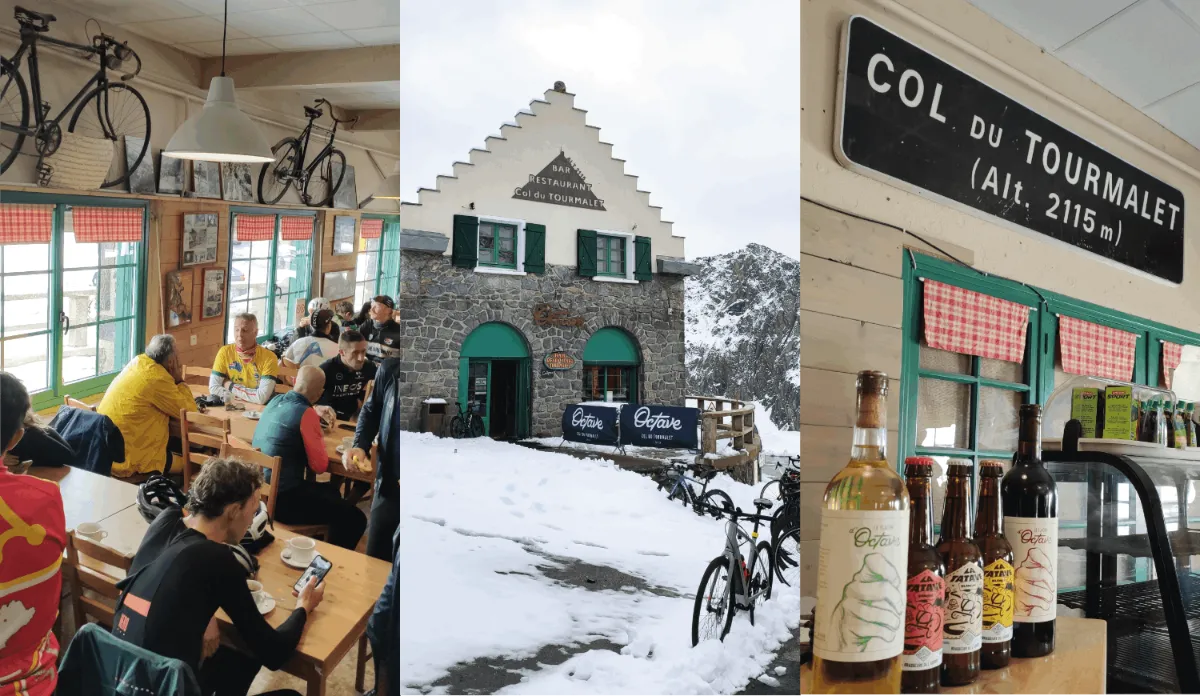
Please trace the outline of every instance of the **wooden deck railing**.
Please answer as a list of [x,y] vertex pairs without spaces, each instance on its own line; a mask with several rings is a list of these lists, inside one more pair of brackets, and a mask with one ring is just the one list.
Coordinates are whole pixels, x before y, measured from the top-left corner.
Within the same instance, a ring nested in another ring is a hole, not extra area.
[[734,450],[741,451],[746,450],[753,457],[757,455],[757,445],[754,441],[755,421],[755,409],[753,405],[740,400],[722,397],[687,396],[684,403],[694,402],[701,411],[701,455],[718,452],[719,441],[729,439]]

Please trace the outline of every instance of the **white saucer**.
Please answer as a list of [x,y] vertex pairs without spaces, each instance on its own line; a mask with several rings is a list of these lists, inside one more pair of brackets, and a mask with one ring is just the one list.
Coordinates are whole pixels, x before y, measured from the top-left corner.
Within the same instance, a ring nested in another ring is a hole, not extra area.
[[287,547],[281,551],[280,558],[290,568],[302,570],[306,569],[311,561],[307,563],[299,564],[291,560]]
[[256,603],[256,608],[259,610],[261,614],[266,615],[274,609],[276,605],[276,600],[268,595],[263,603]]
[[244,414],[245,417],[252,420],[257,420],[261,418],[261,412],[248,410]]

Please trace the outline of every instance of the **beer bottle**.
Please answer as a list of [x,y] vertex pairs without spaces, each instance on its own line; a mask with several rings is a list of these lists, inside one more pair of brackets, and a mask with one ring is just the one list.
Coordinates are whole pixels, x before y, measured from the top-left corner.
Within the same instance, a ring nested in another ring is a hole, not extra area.
[[982,669],[998,669],[1007,666],[1010,660],[1014,602],[1013,581],[1013,553],[1010,545],[1003,535],[1000,495],[1000,480],[1004,473],[1002,461],[986,460],[980,463],[980,491],[975,524],[976,532],[975,540],[981,550],[984,574],[983,631],[982,637],[981,664]]
[[910,518],[907,575],[907,599],[901,692],[906,693],[937,693],[942,659],[944,587],[945,567],[940,555],[933,545],[933,527],[931,485],[934,461],[931,457],[908,457],[905,462],[905,475],[910,501]]
[[953,459],[949,462],[948,479],[938,549],[946,568],[946,596],[944,608],[943,639],[943,661],[941,671],[941,685],[946,686],[958,686],[972,683],[979,676],[982,639],[983,568],[981,550],[971,539],[971,514],[970,495],[972,464],[969,460]]
[[858,408],[849,463],[829,483],[824,494],[820,533],[817,595],[814,622],[812,693],[899,694],[904,637],[909,497],[904,482],[886,460],[886,407],[887,376],[881,372],[865,371],[858,374]]
[[1041,408],[1030,403],[1021,407],[1018,451],[1014,457],[1012,467],[1002,480],[1001,488],[1004,534],[1014,552],[1014,622],[1011,648],[1013,657],[1038,657],[1053,653],[1055,641],[1057,571],[1058,503],[1056,483],[1041,461]]

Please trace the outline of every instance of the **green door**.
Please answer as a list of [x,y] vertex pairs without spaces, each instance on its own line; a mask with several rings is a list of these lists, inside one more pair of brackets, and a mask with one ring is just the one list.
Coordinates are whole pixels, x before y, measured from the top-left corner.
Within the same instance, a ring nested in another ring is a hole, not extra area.
[[481,324],[464,340],[460,354],[460,366],[458,400],[461,409],[465,412],[471,401],[480,403],[485,435],[491,433],[491,421],[489,413],[493,397],[492,386],[492,360],[518,360],[515,404],[517,437],[527,437],[529,432],[531,360],[525,339],[518,330],[509,325],[497,322]]

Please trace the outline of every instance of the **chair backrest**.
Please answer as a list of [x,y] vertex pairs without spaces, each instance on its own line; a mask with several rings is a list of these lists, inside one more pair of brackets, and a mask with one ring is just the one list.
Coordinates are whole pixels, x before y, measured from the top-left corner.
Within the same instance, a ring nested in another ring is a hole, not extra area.
[[[86,615],[111,628],[117,600],[121,592],[115,586],[131,568],[132,560],[72,531],[67,536],[67,564],[74,589],[72,596],[73,608],[77,628],[86,624]],[[84,589],[89,590],[101,599],[85,594]],[[124,571],[120,577],[116,577],[113,569]]]
[[181,410],[180,417],[181,442],[182,446],[183,488],[185,492],[190,489],[190,482],[193,470],[213,456],[224,456],[230,443],[230,421],[191,411]]
[[290,362],[292,361],[286,360],[281,361],[278,367],[278,374],[280,378],[280,383],[286,384],[290,386],[294,386],[300,365]]
[[198,367],[192,366],[184,366],[183,370],[185,383],[196,383],[206,385],[209,383],[209,378],[212,373],[211,368]]
[[200,696],[202,692],[194,674],[188,665],[178,659],[163,657],[120,638],[93,624],[81,626],[62,656],[55,693],[59,696],[121,696],[129,694],[156,694],[160,696]]
[[274,390],[274,394],[283,394],[293,390],[293,386],[281,381],[275,383]]
[[268,514],[273,520],[275,515],[275,508],[278,494],[282,462],[281,458],[277,456],[270,456],[257,450],[231,446],[227,450],[227,457],[238,459],[246,463],[259,466],[263,469],[271,471],[270,482],[265,484],[260,490],[260,499],[266,502]]
[[64,404],[68,407],[77,408],[93,412],[97,412],[97,407],[94,405],[90,405],[82,401],[73,398],[69,395],[64,395]]

